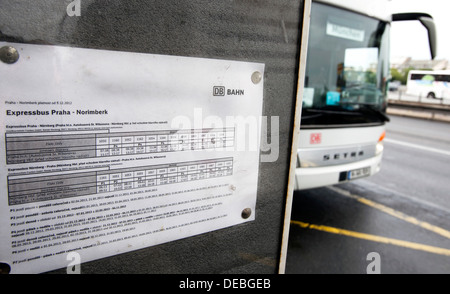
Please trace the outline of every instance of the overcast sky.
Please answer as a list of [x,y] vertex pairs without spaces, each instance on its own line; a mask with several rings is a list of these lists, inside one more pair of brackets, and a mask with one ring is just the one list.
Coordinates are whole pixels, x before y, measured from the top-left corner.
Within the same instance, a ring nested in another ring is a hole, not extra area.
[[[432,15],[436,23],[438,42],[437,55],[436,59],[446,59],[450,60],[450,31],[450,1],[448,0],[391,0],[391,8],[393,12],[424,12]],[[411,57],[414,59],[430,59],[427,32],[419,22],[411,22],[396,22],[392,24],[391,35],[391,58],[404,57]]]

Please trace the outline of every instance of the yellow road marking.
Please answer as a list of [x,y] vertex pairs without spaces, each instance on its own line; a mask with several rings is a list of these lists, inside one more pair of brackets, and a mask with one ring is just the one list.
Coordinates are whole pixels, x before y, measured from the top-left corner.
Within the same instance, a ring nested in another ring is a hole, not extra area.
[[320,225],[311,224],[299,221],[291,220],[291,224],[294,224],[304,228],[312,229],[320,231],[357,238],[376,242],[394,245],[427,252],[446,256],[450,256],[450,250],[448,249],[431,246],[423,244],[406,241],[374,235],[357,232],[338,228]]
[[332,190],[342,195],[347,197],[352,198],[364,204],[379,210],[402,220],[410,223],[450,239],[450,232],[444,229],[426,222],[418,220],[417,218],[413,217],[391,208],[362,197],[350,193],[342,189],[335,187],[328,187]]

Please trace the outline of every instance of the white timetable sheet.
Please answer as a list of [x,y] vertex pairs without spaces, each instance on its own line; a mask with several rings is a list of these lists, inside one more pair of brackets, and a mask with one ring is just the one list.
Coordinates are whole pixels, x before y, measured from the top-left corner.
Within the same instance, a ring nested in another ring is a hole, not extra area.
[[263,90],[264,64],[244,62],[52,46],[0,42],[0,47],[12,46],[20,56],[14,64],[0,62],[1,147],[0,172],[0,264],[10,267],[11,273],[37,273],[70,266],[74,252],[81,263],[221,229],[254,220],[257,193]]

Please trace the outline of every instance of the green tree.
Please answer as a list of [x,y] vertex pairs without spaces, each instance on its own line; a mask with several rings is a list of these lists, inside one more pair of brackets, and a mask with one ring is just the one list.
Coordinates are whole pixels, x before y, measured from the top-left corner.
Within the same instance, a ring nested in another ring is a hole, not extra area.
[[401,71],[400,71],[394,68],[391,68],[391,72],[392,80],[400,81],[402,85],[406,85],[408,75],[410,70],[414,69],[410,67],[406,69]]

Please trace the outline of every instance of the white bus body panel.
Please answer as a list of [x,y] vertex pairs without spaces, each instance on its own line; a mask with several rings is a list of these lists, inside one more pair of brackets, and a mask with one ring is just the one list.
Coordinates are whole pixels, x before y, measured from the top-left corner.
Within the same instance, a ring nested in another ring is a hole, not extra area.
[[[315,157],[318,160],[314,163],[307,162],[308,167],[302,166],[296,168],[296,190],[300,190],[332,185],[348,181],[348,179],[340,180],[340,175],[345,172],[370,167],[370,173],[366,176],[371,176],[379,172],[382,155],[382,148],[380,149],[379,139],[385,130],[384,124],[383,126],[351,128],[319,129],[301,129],[298,144],[298,160],[302,165],[302,154],[307,154],[311,152],[317,153]],[[364,146],[373,146],[371,154],[369,150],[360,157],[359,150],[365,150]],[[350,155],[355,152],[355,156]]]

